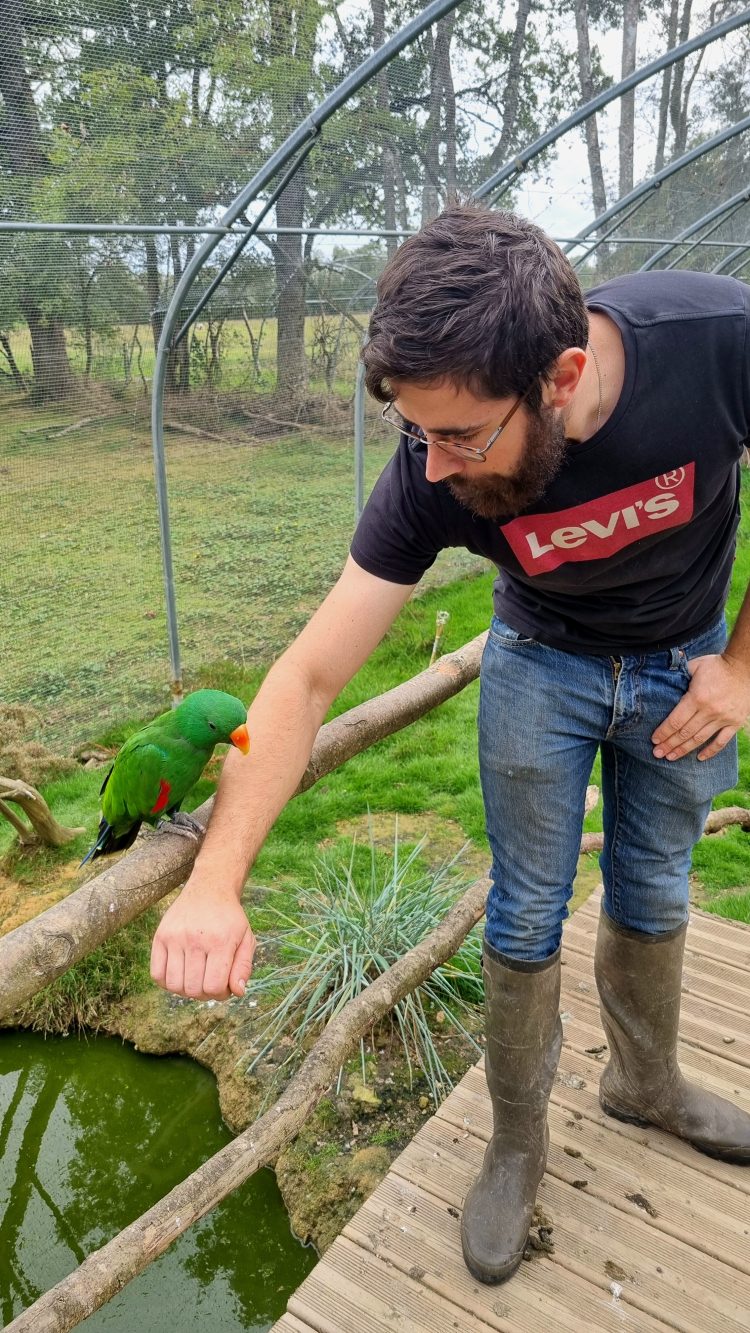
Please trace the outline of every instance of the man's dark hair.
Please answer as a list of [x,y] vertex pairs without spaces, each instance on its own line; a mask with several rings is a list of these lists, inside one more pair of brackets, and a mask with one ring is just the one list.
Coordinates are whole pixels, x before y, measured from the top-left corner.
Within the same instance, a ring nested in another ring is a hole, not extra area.
[[[502,398],[522,393],[547,374],[565,348],[587,346],[588,319],[578,278],[560,248],[533,223],[508,211],[494,211],[479,205],[452,205],[403,244],[388,262],[377,284],[378,302],[370,320],[369,341],[363,350],[367,388],[382,403],[394,398],[393,382],[427,382],[445,377],[485,397]],[[540,383],[528,394],[527,405],[537,411],[542,400]]]

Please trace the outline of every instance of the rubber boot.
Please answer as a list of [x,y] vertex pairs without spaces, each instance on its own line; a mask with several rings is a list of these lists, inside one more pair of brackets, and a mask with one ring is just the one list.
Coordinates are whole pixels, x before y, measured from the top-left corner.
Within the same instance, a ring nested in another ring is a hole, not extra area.
[[560,988],[560,950],[541,963],[512,961],[485,944],[483,961],[486,1031],[485,1071],[493,1109],[493,1132],[479,1175],[466,1196],[460,1225],[465,1264],[474,1277],[487,1284],[507,1281],[521,1262],[531,1222],[538,1187],[545,1169],[549,1139],[547,1107],[562,1043],[562,1028],[558,1011]]
[[705,1154],[730,1162],[750,1165],[750,1115],[723,1098],[682,1077],[676,1054],[680,1007],[682,968],[687,924],[657,936],[617,926],[602,909],[600,916],[595,957],[595,972],[599,993],[602,1019],[611,1055],[600,1081],[600,1104],[608,1116],[640,1125],[655,1125],[684,1139]]

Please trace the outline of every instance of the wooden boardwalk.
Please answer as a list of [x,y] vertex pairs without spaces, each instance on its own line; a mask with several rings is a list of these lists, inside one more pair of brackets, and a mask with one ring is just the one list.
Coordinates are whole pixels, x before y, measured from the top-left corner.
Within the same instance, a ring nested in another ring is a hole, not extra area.
[[[667,1134],[618,1123],[600,1113],[597,1095],[603,1041],[593,974],[593,952],[599,901],[598,893],[565,926],[562,1002],[565,1042],[550,1107],[551,1152],[537,1201],[552,1228],[553,1254],[539,1253],[523,1264],[509,1283],[492,1287],[475,1282],[462,1263],[459,1233],[461,1203],[479,1167],[491,1129],[491,1112],[481,1063],[473,1068],[393,1164],[389,1173],[292,1297],[273,1333],[376,1333],[387,1330],[417,1333],[572,1330],[678,1330],[682,1333],[747,1333],[750,1328],[750,1169],[716,1162]],[[681,1030],[681,1064],[686,1073],[750,1109],[750,928],[694,912],[689,926]]]

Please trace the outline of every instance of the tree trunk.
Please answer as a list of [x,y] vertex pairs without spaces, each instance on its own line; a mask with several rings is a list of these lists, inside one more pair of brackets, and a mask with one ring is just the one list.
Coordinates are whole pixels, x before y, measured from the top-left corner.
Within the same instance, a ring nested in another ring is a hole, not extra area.
[[490,173],[505,164],[513,142],[518,114],[518,93],[522,71],[521,57],[525,39],[528,20],[532,5],[532,0],[519,0],[516,16],[516,25],[509,55],[504,85],[502,130],[499,142],[490,157],[488,165]]
[[[654,174],[658,173],[663,167],[665,163],[666,145],[666,138],[669,110],[671,81],[674,67],[670,66],[663,71],[656,147],[654,163]],[[679,0],[671,0],[671,4],[667,32],[667,49],[673,49],[676,44],[679,15]]]
[[[184,395],[188,393],[190,388],[190,370],[189,335],[186,335],[179,344],[174,354],[174,377],[176,391]],[[183,268],[180,250],[180,241],[178,236],[171,234],[170,240],[175,288],[182,276]],[[174,217],[171,222],[177,222]]]
[[[84,827],[71,828],[60,825],[53,815],[41,794],[33,787],[19,779],[0,777],[0,814],[4,815],[18,832],[20,845],[28,847],[41,843],[54,847],[61,847],[84,832]],[[26,826],[10,807],[9,802],[19,805],[29,819],[31,827]]]
[[394,163],[395,171],[397,206],[397,218],[399,227],[403,231],[407,231],[409,227],[408,195],[402,162],[397,152]]
[[[381,157],[383,178],[384,226],[387,231],[396,231],[396,173],[395,150],[389,136],[382,134],[383,144]],[[373,28],[373,47],[376,51],[385,41],[385,0],[372,0]],[[390,111],[389,82],[388,66],[380,70],[376,78],[376,109],[385,116]],[[394,236],[386,237],[386,248],[389,258],[395,251],[399,242]]]
[[[294,408],[300,405],[304,396],[307,380],[307,361],[305,349],[306,279],[303,251],[303,237],[299,235],[279,235],[274,247],[277,306],[277,395]],[[276,204],[277,223],[281,227],[303,227],[304,217],[306,169],[304,163],[282,194]]]
[[437,22],[434,42],[430,30],[426,34],[430,56],[430,94],[424,158],[425,174],[422,196],[422,225],[436,216],[440,207],[440,184],[441,180],[440,147],[443,140],[441,110],[443,104],[446,82],[445,70],[450,67],[450,48],[455,14],[451,14]]
[[[3,105],[3,145],[10,162],[12,186],[26,206],[33,187],[49,166],[42,142],[39,121],[25,61],[22,28],[22,9],[15,0],[0,0],[0,33],[2,37],[2,57],[0,61],[0,95]],[[43,313],[33,292],[21,286],[18,303],[30,330],[34,376],[31,401],[40,403],[65,399],[74,391],[74,381],[67,355],[64,324],[60,317]]]
[[455,90],[452,75],[449,48],[446,49],[443,65],[443,91],[445,120],[444,124],[445,146],[445,187],[446,203],[456,198],[457,184],[456,106]]
[[32,403],[37,404],[66,400],[73,392],[74,382],[67,355],[64,324],[60,318],[45,315],[34,300],[22,293],[19,299],[19,305],[30,330],[32,359],[34,377],[31,392]]
[[[575,0],[575,10],[579,75],[582,97],[584,104],[595,96],[592,71],[588,23],[587,0]],[[585,128],[589,167],[595,216],[601,215],[607,209],[606,192],[602,167],[596,114],[586,119]]]
[[[634,182],[634,141],[635,89],[621,96],[619,139],[619,197],[622,198],[632,191]],[[639,6],[641,0],[624,0],[623,9],[623,35],[621,76],[624,80],[635,70]]]
[[[687,106],[683,104],[682,94],[685,71],[685,63],[683,59],[674,66],[674,74],[670,96],[670,118],[674,135],[673,156],[677,157],[684,153],[687,135]],[[685,0],[680,26],[678,39],[680,44],[688,40],[691,18],[692,0]]]

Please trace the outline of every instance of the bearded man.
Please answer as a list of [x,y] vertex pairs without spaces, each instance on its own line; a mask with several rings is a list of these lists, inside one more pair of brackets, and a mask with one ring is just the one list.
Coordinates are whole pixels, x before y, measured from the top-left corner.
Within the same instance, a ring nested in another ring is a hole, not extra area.
[[505,1281],[522,1257],[548,1144],[547,1105],[560,1051],[560,941],[577,865],[587,781],[600,752],[604,807],[603,904],[594,962],[610,1058],[601,1080],[601,1107],[617,1119],[658,1126],[725,1161],[750,1164],[750,1114],[682,1078],[676,1055],[690,860],[714,797],[737,783],[736,733],[750,715],[750,600],[746,599],[728,644],[724,616],[739,515],[739,463],[750,433],[750,289],[732,278],[678,271],[638,273],[607,281],[583,296],[575,274],[558,247],[535,225],[510,213],[454,205],[404,243],[383,270],[364,357],[368,387],[399,436],[398,446],[367,503],[343,575],[301,634],[273,667],[248,713],[254,764],[227,755],[209,829],[186,888],[161,920],[153,945],[152,976],[171,991],[203,999],[243,992],[256,943],[239,901],[244,880],[270,826],[299,783],[319,727],[333,699],[369,656],[441,548],[460,545],[495,562],[494,613],[482,662],[478,727],[481,781],[492,861],[484,941],[486,1068],[495,1126],[482,1169],[463,1205],[462,1240],[466,1266],[483,1282]]

